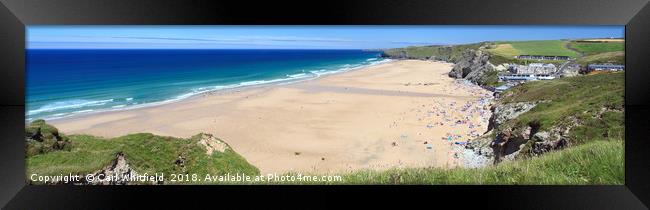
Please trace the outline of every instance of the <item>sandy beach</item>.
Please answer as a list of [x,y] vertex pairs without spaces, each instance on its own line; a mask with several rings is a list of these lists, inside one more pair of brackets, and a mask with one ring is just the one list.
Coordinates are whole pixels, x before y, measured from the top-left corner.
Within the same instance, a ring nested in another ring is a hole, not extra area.
[[263,174],[277,172],[333,173],[361,169],[386,169],[396,167],[455,167],[462,163],[454,148],[486,130],[490,111],[485,102],[491,93],[479,87],[459,82],[447,76],[453,64],[428,61],[402,60],[372,66],[361,69],[296,83],[214,92],[173,103],[150,107],[92,114],[48,121],[67,134],[88,134],[107,137],[114,137],[132,133],[147,132],[165,136],[188,137],[201,132],[213,134],[225,141],[252,164],[258,167]]

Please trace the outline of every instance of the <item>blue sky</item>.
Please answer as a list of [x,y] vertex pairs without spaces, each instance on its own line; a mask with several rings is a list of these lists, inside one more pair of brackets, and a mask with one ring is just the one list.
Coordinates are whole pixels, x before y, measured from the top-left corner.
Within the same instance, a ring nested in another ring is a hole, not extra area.
[[27,26],[27,49],[34,49],[366,49],[445,44],[460,44],[487,41],[514,40],[539,40],[613,37],[620,38],[624,37],[624,26]]

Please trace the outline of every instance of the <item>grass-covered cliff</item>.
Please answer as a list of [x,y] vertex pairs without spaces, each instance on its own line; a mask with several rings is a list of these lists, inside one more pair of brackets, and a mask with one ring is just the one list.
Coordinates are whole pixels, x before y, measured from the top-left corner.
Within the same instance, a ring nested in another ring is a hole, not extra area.
[[540,102],[532,109],[507,122],[503,126],[517,127],[532,124],[538,124],[540,130],[546,130],[556,126],[563,126],[565,120],[576,118],[579,124],[574,124],[576,127],[570,131],[573,141],[581,142],[585,139],[592,139],[601,137],[624,138],[624,75],[623,71],[612,73],[580,76],[576,77],[562,78],[554,80],[528,82],[504,92],[498,103],[504,104],[522,102]]
[[189,138],[180,138],[160,136],[147,133],[132,134],[115,138],[104,138],[87,135],[66,135],[55,132],[67,141],[66,149],[50,149],[39,152],[29,152],[33,144],[42,145],[37,141],[30,138],[36,129],[44,130],[45,135],[52,135],[48,132],[57,129],[41,120],[37,120],[29,125],[26,131],[28,152],[26,156],[27,175],[33,174],[44,175],[75,174],[84,175],[97,172],[110,165],[116,158],[116,154],[122,154],[131,169],[139,174],[165,173],[167,175],[174,173],[179,174],[198,174],[201,178],[206,174],[217,175],[229,173],[244,173],[250,175],[259,174],[259,170],[248,162],[224,142],[208,134],[199,134]]
[[504,92],[496,101],[490,121],[490,132],[469,142],[467,147],[481,154],[497,160],[517,160],[540,156],[550,151],[561,150],[597,141],[608,141],[623,142],[625,129],[624,114],[624,72],[609,73],[562,78],[553,80],[529,82],[512,88]]
[[418,59],[422,60],[427,59],[443,60],[444,61],[455,62],[459,60],[462,55],[464,51],[471,49],[477,50],[484,43],[475,43],[473,44],[458,45],[444,46],[440,45],[432,46],[417,46],[401,48],[396,48],[388,49],[384,50],[384,56],[387,57],[403,59]]

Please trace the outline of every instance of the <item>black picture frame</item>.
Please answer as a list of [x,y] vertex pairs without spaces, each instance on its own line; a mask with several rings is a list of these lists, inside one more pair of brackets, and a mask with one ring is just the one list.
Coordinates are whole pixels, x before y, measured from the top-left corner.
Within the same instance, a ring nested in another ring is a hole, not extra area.
[[[650,71],[646,70],[650,65],[650,9],[647,0],[608,1],[604,0],[554,0],[539,1],[517,0],[487,1],[467,0],[445,1],[308,1],[301,2],[203,1],[66,0],[0,0],[0,84],[0,205],[7,209],[96,208],[129,208],[134,201],[151,202],[142,196],[147,195],[159,204],[184,206],[193,199],[218,199],[227,201],[239,197],[255,198],[242,205],[278,203],[282,207],[291,207],[276,202],[287,201],[315,202],[318,208],[335,201],[362,201],[362,196],[371,195],[369,202],[383,206],[391,204],[406,207],[394,197],[406,197],[426,205],[426,201],[438,200],[461,205],[476,205],[504,209],[517,208],[646,209],[650,201],[650,155],[645,135],[650,129],[650,90],[647,85]],[[24,137],[25,89],[25,25],[161,25],[167,25],[427,25],[625,25],[626,53],[625,121],[626,125],[625,164],[625,185],[621,186],[371,186],[29,186],[25,181]]]

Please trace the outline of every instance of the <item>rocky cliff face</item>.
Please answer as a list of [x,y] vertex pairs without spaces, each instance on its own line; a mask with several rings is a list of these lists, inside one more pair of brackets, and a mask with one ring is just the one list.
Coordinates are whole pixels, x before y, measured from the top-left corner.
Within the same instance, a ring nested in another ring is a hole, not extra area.
[[487,81],[488,73],[489,72],[495,71],[495,66],[489,62],[490,55],[484,51],[471,49],[468,49],[463,52],[463,54],[455,64],[453,68],[448,74],[451,77],[459,79],[465,79],[474,83],[481,85],[485,85]]
[[198,144],[202,145],[206,150],[206,155],[211,155],[215,152],[219,152],[221,153],[225,152],[226,149],[229,148],[226,143],[217,138],[210,134],[202,134]]
[[565,67],[562,72],[561,77],[571,77],[576,76],[579,74],[580,68],[577,64],[573,64],[573,65],[570,64]]
[[129,184],[129,177],[136,176],[137,174],[128,164],[124,154],[120,152],[121,153],[116,154],[116,158],[110,164],[106,166],[102,169],[94,173],[94,177],[115,177],[115,179],[103,179],[105,178],[89,180],[84,180],[83,184],[92,185],[124,185]]
[[388,49],[383,51],[381,55],[382,57],[394,59],[408,59],[429,60],[451,62],[455,64],[454,68],[450,71],[448,76],[459,79],[465,79],[481,86],[493,86],[497,81],[497,76],[496,72],[505,69],[502,65],[500,69],[489,62],[491,55],[485,50],[491,48],[491,43],[476,43],[476,44],[445,46],[435,46],[415,47]]
[[26,157],[32,156],[34,155],[47,153],[52,151],[61,150],[71,150],[71,145],[67,137],[59,133],[58,129],[48,124],[46,124],[44,120],[35,120],[28,125],[25,129],[25,135]]
[[380,55],[382,58],[399,59],[413,59],[413,58],[409,56],[407,52],[403,50],[402,50],[395,53],[391,54],[386,53],[385,51],[380,54]]
[[519,157],[530,155],[539,155],[553,150],[560,149],[568,145],[568,134],[571,128],[580,124],[575,118],[569,118],[570,123],[564,123],[553,127],[547,131],[540,131],[540,124],[537,122],[532,122],[526,125],[507,125],[506,122],[515,118],[529,111],[542,101],[537,102],[524,102],[501,104],[494,105],[491,109],[493,113],[489,120],[488,131],[480,137],[472,140],[467,143],[466,148],[475,151],[477,154],[492,158],[495,165],[503,160],[513,160]]
[[493,113],[489,120],[488,131],[494,129],[508,120],[513,119],[535,107],[537,103],[535,102],[521,102],[517,103],[512,103],[492,106],[491,109],[492,113]]
[[[129,177],[134,177],[138,175],[128,164],[124,154],[122,152],[118,152],[115,158],[109,164],[105,166],[101,169],[88,174],[77,173],[77,179],[73,178],[69,180],[63,180],[63,179],[51,181],[44,183],[50,185],[118,185],[127,185],[131,182]],[[161,184],[159,183],[150,183],[153,184]],[[92,179],[88,178],[92,175]],[[32,184],[30,180],[30,184]]]

